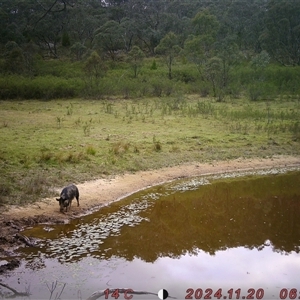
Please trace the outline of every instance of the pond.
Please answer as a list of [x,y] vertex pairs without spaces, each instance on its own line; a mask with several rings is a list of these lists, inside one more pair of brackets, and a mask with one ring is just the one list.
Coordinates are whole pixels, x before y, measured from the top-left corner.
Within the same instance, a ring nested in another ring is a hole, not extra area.
[[106,289],[127,289],[157,293],[162,289],[167,290],[170,296],[183,299],[300,299],[300,170],[289,171],[280,169],[250,173],[235,173],[194,178],[172,182],[141,191],[101,209],[97,212],[63,225],[40,225],[24,231],[25,235],[41,239],[37,248],[25,248],[20,250],[23,257],[22,264],[2,281],[16,290],[30,290],[30,299],[85,299],[98,290],[106,290],[101,299],[152,299],[158,299],[157,295],[147,294],[113,293]]

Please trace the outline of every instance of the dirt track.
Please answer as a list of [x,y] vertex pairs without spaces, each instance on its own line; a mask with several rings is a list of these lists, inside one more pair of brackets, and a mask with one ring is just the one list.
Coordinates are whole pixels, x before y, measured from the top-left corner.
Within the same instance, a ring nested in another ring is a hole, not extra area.
[[77,184],[80,192],[80,207],[76,206],[74,201],[70,212],[63,214],[59,212],[59,207],[55,197],[58,197],[62,187],[58,188],[56,194],[51,198],[44,199],[39,202],[22,207],[10,207],[0,215],[0,257],[7,257],[13,255],[12,250],[19,246],[31,242],[25,240],[19,232],[25,227],[40,223],[63,223],[71,219],[98,209],[102,206],[111,202],[116,201],[142,189],[180,178],[236,171],[255,170],[272,168],[300,166],[300,157],[280,156],[267,159],[250,159],[248,160],[240,159],[229,161],[220,161],[212,163],[198,163],[188,164],[157,170],[120,175],[113,178],[100,179],[83,183]]

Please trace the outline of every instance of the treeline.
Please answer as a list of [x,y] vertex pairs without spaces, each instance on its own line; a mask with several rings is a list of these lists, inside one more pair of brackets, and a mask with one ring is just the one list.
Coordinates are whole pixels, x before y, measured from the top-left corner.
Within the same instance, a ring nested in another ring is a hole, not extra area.
[[199,92],[204,96],[208,94],[222,101],[226,95],[236,96],[245,91],[251,100],[255,100],[276,94],[298,94],[300,90],[299,84],[300,46],[300,0],[222,0],[218,1],[174,0],[48,0],[41,1],[31,0],[5,0],[0,2],[0,64],[2,77],[0,79],[0,98],[49,98],[122,94],[126,96],[134,96],[171,94],[175,91],[188,92]]

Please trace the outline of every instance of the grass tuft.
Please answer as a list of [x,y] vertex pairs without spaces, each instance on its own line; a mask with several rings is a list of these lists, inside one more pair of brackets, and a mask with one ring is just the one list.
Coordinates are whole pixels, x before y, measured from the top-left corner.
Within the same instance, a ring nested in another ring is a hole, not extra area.
[[96,149],[91,145],[89,145],[86,149],[86,153],[89,155],[95,156],[96,154]]
[[130,143],[122,141],[120,142],[114,143],[112,146],[112,153],[115,155],[120,156],[127,152],[129,150],[130,144]]
[[300,111],[299,98],[287,97],[270,100],[249,101],[245,98],[233,99],[227,102],[217,102],[208,97],[200,98],[197,94],[192,96],[177,94],[166,97],[165,89],[160,97],[128,100],[113,98],[106,100],[89,100],[85,99],[38,101],[0,101],[1,118],[0,127],[6,129],[0,130],[1,149],[0,154],[0,205],[32,202],[48,193],[51,186],[59,186],[68,182],[79,182],[106,175],[165,167],[187,162],[209,162],[216,159],[223,160],[236,158],[267,157],[281,154],[300,155]]
[[118,142],[114,144],[113,144],[112,148],[112,152],[116,155],[120,155],[119,156],[123,154],[129,150],[130,144],[127,142]]

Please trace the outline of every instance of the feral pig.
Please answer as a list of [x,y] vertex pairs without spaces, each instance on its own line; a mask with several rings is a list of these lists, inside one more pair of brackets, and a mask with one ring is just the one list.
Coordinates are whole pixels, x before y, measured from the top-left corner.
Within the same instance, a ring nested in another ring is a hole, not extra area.
[[67,211],[69,206],[69,210],[70,210],[71,204],[73,199],[76,198],[77,200],[78,207],[79,205],[79,192],[77,187],[73,184],[69,185],[64,188],[63,189],[60,195],[60,198],[56,198],[57,201],[59,201],[60,210],[62,213],[65,207],[65,211]]

